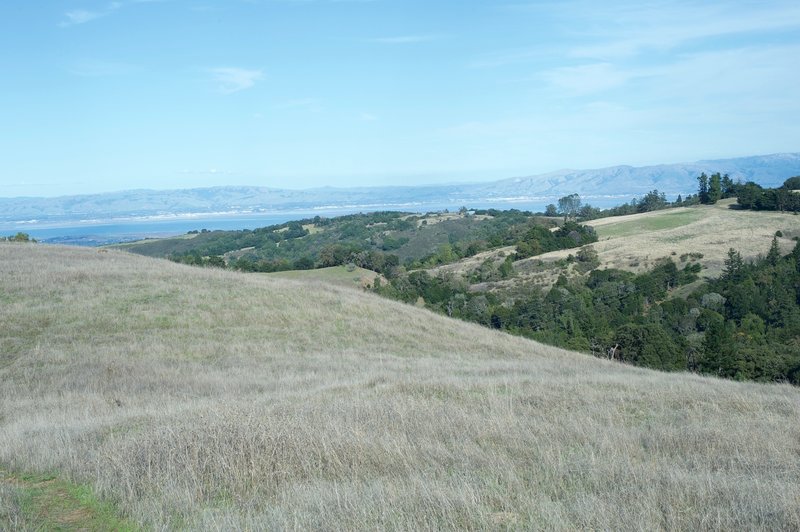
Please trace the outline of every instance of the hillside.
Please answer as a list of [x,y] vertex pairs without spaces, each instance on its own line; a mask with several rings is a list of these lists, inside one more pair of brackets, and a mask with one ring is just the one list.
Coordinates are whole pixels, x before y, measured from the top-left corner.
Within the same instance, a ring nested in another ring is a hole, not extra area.
[[[91,485],[91,491],[146,528],[233,529],[517,528],[670,529],[797,529],[800,525],[800,425],[800,390],[786,385],[762,385],[648,371],[552,348],[343,287],[196,268],[119,252],[0,243],[0,397],[0,463],[16,472],[51,472],[66,480]],[[29,518],[14,495],[20,483],[0,483],[0,516],[17,525]]]
[[[639,214],[596,219],[584,223],[596,230],[599,241],[592,245],[598,254],[599,268],[615,268],[635,272],[642,272],[652,268],[660,259],[670,258],[680,264],[690,261],[698,262],[703,266],[702,277],[717,277],[721,272],[729,248],[737,249],[746,260],[766,253],[771,239],[778,230],[784,235],[777,239],[784,253],[789,253],[796,243],[792,239],[800,236],[800,217],[775,211],[749,211],[734,209],[736,199],[727,199],[710,206],[679,207]],[[575,250],[559,250],[535,256],[515,263],[519,275],[511,280],[498,283],[494,286],[533,283],[546,286],[552,284],[563,269],[557,265]],[[477,265],[475,260],[466,259],[462,262],[440,267],[437,271],[471,272]],[[534,268],[539,261],[552,267]]]

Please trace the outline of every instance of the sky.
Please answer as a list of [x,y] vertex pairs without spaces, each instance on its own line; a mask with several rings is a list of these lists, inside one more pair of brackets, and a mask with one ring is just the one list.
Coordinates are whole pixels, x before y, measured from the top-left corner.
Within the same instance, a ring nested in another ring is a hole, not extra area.
[[0,196],[54,196],[143,188],[164,189],[232,185],[253,185],[295,189],[322,186],[409,185],[493,180],[570,168],[598,168],[620,164],[641,165],[800,151],[800,1],[729,1],[314,0],[2,0],[0,14]]

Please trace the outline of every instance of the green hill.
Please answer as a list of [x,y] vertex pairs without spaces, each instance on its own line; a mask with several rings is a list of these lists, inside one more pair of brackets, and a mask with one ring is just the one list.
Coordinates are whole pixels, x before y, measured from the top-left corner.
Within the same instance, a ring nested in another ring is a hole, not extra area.
[[[87,486],[92,496],[116,507],[121,516],[150,529],[455,529],[800,529],[800,389],[789,386],[731,382],[681,373],[665,374],[587,357],[455,320],[349,288],[187,266],[120,252],[2,243],[0,253],[0,464],[17,474],[50,473],[66,482]],[[48,507],[31,514],[16,482],[0,480],[0,529],[37,522]]]

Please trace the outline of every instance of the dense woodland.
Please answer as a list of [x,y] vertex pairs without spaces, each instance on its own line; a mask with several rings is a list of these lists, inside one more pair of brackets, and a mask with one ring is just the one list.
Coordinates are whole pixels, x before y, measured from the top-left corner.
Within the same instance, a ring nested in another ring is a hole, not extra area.
[[[253,230],[200,232],[190,238],[150,241],[134,250],[149,255],[166,255],[177,262],[257,272],[318,268],[349,264],[382,273],[372,290],[384,296],[425,306],[438,312],[551,344],[654,369],[692,371],[743,380],[800,382],[800,243],[790,255],[781,256],[776,241],[765,243],[765,257],[747,263],[731,248],[722,277],[699,283],[701,254],[665,257],[653,270],[639,274],[613,269],[597,269],[599,262],[591,244],[598,239],[593,229],[578,222],[594,218],[647,212],[672,207],[712,203],[733,196],[741,208],[790,210],[800,178],[791,178],[779,189],[763,189],[753,183],[735,183],[726,175],[698,176],[698,193],[670,202],[657,189],[624,205],[602,211],[582,202],[577,194],[566,196],[540,214],[517,211],[482,210],[422,215],[382,212],[327,218],[317,217]],[[515,261],[551,251],[574,248],[575,252],[555,266],[572,275],[561,275],[553,287],[546,289],[513,282],[486,290],[475,290],[476,283],[515,279]],[[436,267],[499,248],[513,250],[494,254],[465,276],[437,271]]]

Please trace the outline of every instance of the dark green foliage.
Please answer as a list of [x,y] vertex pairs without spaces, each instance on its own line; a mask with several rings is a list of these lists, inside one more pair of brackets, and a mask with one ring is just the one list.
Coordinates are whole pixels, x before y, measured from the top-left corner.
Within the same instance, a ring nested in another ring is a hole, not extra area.
[[718,200],[722,198],[722,188],[721,177],[719,173],[715,173],[709,178],[708,189],[708,204],[715,204]]
[[37,242],[36,240],[31,238],[28,233],[19,232],[13,235],[6,237],[0,237],[0,241],[19,242],[29,242],[33,243]]
[[775,189],[765,189],[753,182],[748,182],[740,186],[736,190],[737,202],[741,208],[756,210],[771,210],[795,212],[800,212],[800,195],[797,191],[800,187],[800,176],[787,179],[783,186]]
[[700,203],[705,204],[709,204],[709,179],[707,175],[703,172],[697,179],[698,183],[698,195]]
[[721,199],[735,196],[737,192],[739,185],[735,184],[727,174],[722,175],[718,172],[711,175],[710,177],[703,173],[697,178],[698,184],[698,194],[699,202],[703,204],[714,204]]
[[686,369],[686,360],[668,332],[662,326],[652,323],[642,325],[634,324],[625,324],[617,330],[614,339],[619,348],[618,355],[621,360],[636,365],[668,371]]
[[788,179],[784,182],[783,188],[790,190],[800,190],[800,176],[795,176]]
[[517,258],[521,259],[555,250],[573,248],[598,241],[597,236],[593,228],[577,224],[576,222],[568,221],[556,231],[552,231],[542,226],[536,225],[532,227],[515,243],[517,248]]
[[665,193],[661,193],[657,190],[652,191],[647,193],[638,203],[636,207],[638,212],[648,212],[662,209],[667,207],[668,204]]

